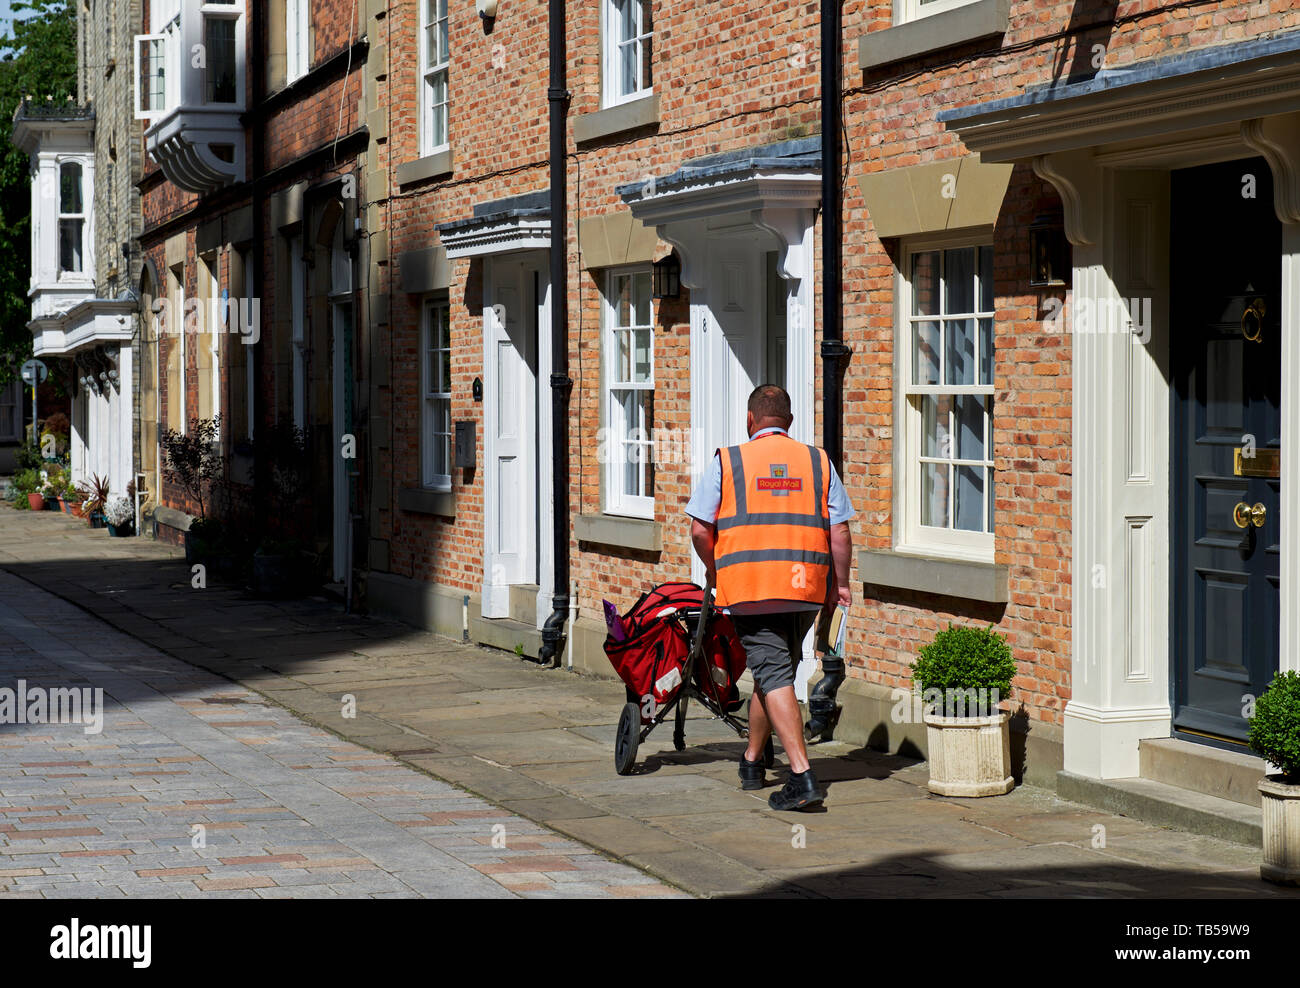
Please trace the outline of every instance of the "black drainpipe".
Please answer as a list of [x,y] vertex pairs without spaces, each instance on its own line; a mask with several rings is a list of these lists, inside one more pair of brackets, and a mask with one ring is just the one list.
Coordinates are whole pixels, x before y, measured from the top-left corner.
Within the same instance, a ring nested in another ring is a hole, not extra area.
[[564,0],[548,0],[549,56],[549,85],[548,89],[550,182],[550,278],[552,369],[550,379],[552,398],[552,453],[554,520],[554,578],[553,611],[542,626],[542,644],[537,661],[557,667],[564,644],[564,629],[569,607],[569,448],[568,425],[569,397],[573,382],[568,375],[567,236],[566,194],[567,190],[566,115],[570,95],[566,88],[566,24]]
[[823,445],[832,463],[843,474],[841,365],[850,352],[842,340],[841,134],[842,130],[841,78],[841,0],[821,0],[821,38],[822,242],[823,283],[822,288],[823,430]]
[[[266,36],[266,4],[247,5],[248,14],[253,17],[252,48],[249,61],[252,69],[251,120],[246,167],[252,174],[252,227],[253,247],[248,260],[252,273],[252,292],[254,298],[261,298],[265,288],[262,265],[264,246],[263,230],[265,197],[261,180],[266,171],[264,159],[266,117],[262,105],[266,95],[264,40]],[[253,472],[255,515],[255,532],[259,542],[268,534],[270,479],[269,449],[263,437],[266,407],[261,383],[266,369],[265,351],[269,343],[269,334],[264,333],[261,344],[250,348],[252,352],[254,384],[252,422],[254,468]],[[239,286],[240,295],[245,286]]]
[[[822,286],[823,444],[832,463],[843,474],[841,369],[850,351],[842,339],[841,139],[842,129],[841,72],[841,0],[821,0],[821,49],[822,225],[823,282]],[[823,676],[809,695],[809,720],[804,729],[807,740],[830,740],[837,718],[836,694],[845,677],[844,657],[829,652],[822,655]]]

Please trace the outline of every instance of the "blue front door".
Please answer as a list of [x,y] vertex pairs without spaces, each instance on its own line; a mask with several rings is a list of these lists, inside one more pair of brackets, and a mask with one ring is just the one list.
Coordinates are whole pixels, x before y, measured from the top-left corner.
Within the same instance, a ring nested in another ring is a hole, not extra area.
[[1279,665],[1280,330],[1281,226],[1274,213],[1271,173],[1264,159],[1250,159],[1176,171],[1171,176],[1172,513],[1172,649],[1174,730],[1189,737],[1233,745],[1245,742],[1247,704],[1264,690]]

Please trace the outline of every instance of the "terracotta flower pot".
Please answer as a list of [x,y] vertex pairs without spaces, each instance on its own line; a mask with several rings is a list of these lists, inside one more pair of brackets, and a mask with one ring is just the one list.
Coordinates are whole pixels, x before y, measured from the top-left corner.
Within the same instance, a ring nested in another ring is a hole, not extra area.
[[1015,786],[1010,769],[1009,715],[1006,711],[989,716],[965,717],[946,717],[927,713],[923,719],[927,727],[928,757],[930,776],[928,787],[931,792],[947,796],[976,797],[1005,794]]
[[36,511],[44,510],[45,504],[43,495],[36,493],[28,493],[29,506],[31,510]]

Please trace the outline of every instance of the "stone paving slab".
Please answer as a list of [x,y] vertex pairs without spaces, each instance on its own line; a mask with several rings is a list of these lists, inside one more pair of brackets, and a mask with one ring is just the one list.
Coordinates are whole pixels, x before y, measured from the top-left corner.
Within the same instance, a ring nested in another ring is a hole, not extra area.
[[[375,878],[370,895],[421,894],[441,879],[437,867],[391,868],[402,847],[419,840],[461,866],[503,866],[473,875],[509,895],[642,894],[645,871],[699,895],[784,897],[1207,897],[1300,898],[1258,879],[1259,849],[1151,826],[1059,799],[1052,792],[1025,786],[997,799],[963,800],[929,794],[925,763],[837,743],[818,745],[809,754],[830,795],[820,813],[777,814],[764,801],[784,776],[781,754],[763,792],[739,791],[734,773],[743,745],[728,728],[692,707],[685,752],[675,752],[667,724],[641,745],[634,774],[620,778],[612,768],[612,740],[624,697],[619,683],[574,676],[389,621],[349,615],[327,598],[266,602],[228,584],[193,591],[177,550],[142,539],[111,539],[59,514],[13,512],[0,505],[0,567],[85,608],[144,643],[105,647],[96,654],[130,679],[169,697],[236,747],[218,747],[210,763],[162,763],[185,746],[166,745],[150,711],[121,710],[113,742],[137,744],[129,758],[110,749],[101,757],[143,764],[146,744],[157,765],[105,774],[92,745],[61,746],[48,730],[23,735],[17,749],[0,729],[0,765],[19,760],[92,761],[92,766],[45,766],[0,792],[12,805],[63,807],[30,814],[82,814],[105,835],[8,841],[0,866],[78,876],[99,874],[84,858],[63,859],[68,851],[127,847],[151,868],[175,855],[177,867],[208,867],[209,874],[276,881],[275,887],[198,891],[197,876],[161,875],[152,887],[214,896],[267,897],[295,887],[323,896]],[[456,818],[457,789],[413,790],[384,777],[402,762],[476,794],[484,808],[517,816],[506,825],[515,850],[493,856],[489,818]],[[233,866],[220,857],[301,854],[320,866],[303,869],[291,861]],[[208,821],[209,853],[190,852],[181,822]],[[231,813],[214,804],[192,812],[160,809],[214,796],[232,799]],[[334,794],[317,805],[285,775],[305,777]],[[64,798],[74,785],[79,796],[133,795],[136,802],[87,804]],[[287,717],[279,704],[311,724],[286,733],[259,722]],[[240,683],[219,685],[206,672],[160,661],[162,651]],[[530,866],[528,856],[566,858],[577,870]],[[588,845],[636,867],[611,876],[617,865],[591,853]],[[120,856],[93,860],[107,874],[121,870]],[[341,717],[343,695],[356,698],[358,717]],[[341,737],[387,754],[362,758]],[[335,817],[333,797],[353,802],[356,809]],[[410,892],[389,891],[384,874],[404,881]],[[160,818],[176,831],[171,837],[148,830]],[[63,672],[72,676],[77,643],[70,643]],[[382,815],[383,827],[367,828],[365,813]],[[23,822],[12,826],[60,829],[60,824]],[[12,891],[26,875],[0,879]],[[123,882],[145,882],[131,869]],[[50,882],[51,896],[69,885]]]
[[[31,689],[87,685],[105,690],[102,733],[87,733],[85,725],[0,723],[0,897],[325,897],[627,898],[629,888],[641,895],[676,897],[682,893],[565,837],[381,755],[315,728],[254,693],[144,647],[69,604],[6,573],[0,573],[0,684],[14,690],[20,678]],[[580,876],[581,881],[555,881],[558,874]]]

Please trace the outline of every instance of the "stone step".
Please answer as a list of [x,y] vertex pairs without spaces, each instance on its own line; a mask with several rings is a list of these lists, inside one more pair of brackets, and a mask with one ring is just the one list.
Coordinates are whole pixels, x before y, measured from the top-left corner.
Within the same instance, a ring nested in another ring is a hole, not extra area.
[[484,618],[471,615],[469,622],[470,637],[474,642],[511,652],[516,652],[517,646],[522,646],[522,655],[535,659],[541,649],[542,641],[540,630],[535,628],[531,621],[527,623],[507,618]]
[[535,584],[520,584],[509,586],[509,619],[534,627],[537,617],[537,595],[540,588]]
[[1061,798],[1094,806],[1122,816],[1165,827],[1219,838],[1247,845],[1262,846],[1262,809],[1238,802],[1143,778],[1100,780],[1062,771],[1057,774],[1057,795]]
[[1266,773],[1265,761],[1245,751],[1231,751],[1180,739],[1166,738],[1142,740],[1139,744],[1139,777],[1254,807],[1263,806],[1257,784]]

